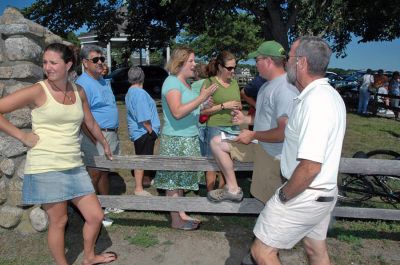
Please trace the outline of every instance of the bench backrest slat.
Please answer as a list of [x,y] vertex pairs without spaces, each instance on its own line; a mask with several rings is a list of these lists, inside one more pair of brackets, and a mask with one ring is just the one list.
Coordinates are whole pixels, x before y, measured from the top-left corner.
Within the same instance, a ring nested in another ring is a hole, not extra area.
[[[153,156],[141,156],[131,155],[129,156],[114,156],[114,158],[111,162],[102,156],[97,156],[91,159],[85,159],[85,164],[97,167],[110,168],[136,169],[153,170],[195,171],[205,171],[220,170],[214,159],[199,157],[171,157],[155,155]],[[370,174],[393,175],[400,176],[400,160],[365,159],[355,158],[342,158],[340,164],[339,173]],[[253,163],[247,163],[235,161],[234,164],[235,171],[253,171]]]

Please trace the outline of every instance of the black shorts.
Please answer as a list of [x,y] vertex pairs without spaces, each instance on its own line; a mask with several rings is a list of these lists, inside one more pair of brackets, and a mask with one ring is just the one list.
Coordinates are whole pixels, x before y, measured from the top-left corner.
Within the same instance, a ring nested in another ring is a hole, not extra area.
[[134,141],[135,153],[137,155],[153,155],[154,151],[154,145],[157,138],[159,137],[157,135],[153,130],[151,134],[149,134],[147,133],[141,136],[141,137]]

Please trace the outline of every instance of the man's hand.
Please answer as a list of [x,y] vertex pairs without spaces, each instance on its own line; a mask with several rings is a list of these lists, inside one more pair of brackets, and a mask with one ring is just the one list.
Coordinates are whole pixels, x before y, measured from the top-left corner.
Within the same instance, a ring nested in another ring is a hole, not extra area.
[[232,121],[234,125],[240,125],[247,124],[246,120],[246,116],[244,115],[242,111],[238,110],[233,110],[231,113],[232,117]]
[[245,144],[249,144],[254,138],[255,140],[255,133],[256,132],[245,129],[240,132],[240,134],[233,140],[236,142],[242,143]]
[[112,153],[108,144],[107,142],[107,144],[103,146],[104,150],[104,153],[107,159],[109,160],[113,160]]

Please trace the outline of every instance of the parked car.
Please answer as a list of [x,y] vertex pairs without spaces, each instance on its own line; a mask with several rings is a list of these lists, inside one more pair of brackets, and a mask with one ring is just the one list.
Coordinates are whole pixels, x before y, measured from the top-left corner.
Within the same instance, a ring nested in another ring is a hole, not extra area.
[[[145,74],[145,78],[143,87],[152,97],[157,98],[161,98],[161,89],[164,81],[168,76],[168,72],[164,69],[162,67],[149,65],[150,66],[140,66]],[[131,85],[128,80],[128,75],[129,67],[124,67],[117,69],[110,73],[106,78],[110,79],[111,86],[115,95],[125,95]]]
[[358,89],[361,84],[362,76],[366,73],[362,71],[357,71],[359,72],[354,72],[354,73],[346,77],[342,80],[338,82],[337,82],[335,87],[337,88],[349,90],[358,90]]
[[339,82],[343,80],[343,78],[339,75],[336,73],[327,71],[325,75],[326,78],[328,78],[328,81],[332,87],[336,87],[336,84]]

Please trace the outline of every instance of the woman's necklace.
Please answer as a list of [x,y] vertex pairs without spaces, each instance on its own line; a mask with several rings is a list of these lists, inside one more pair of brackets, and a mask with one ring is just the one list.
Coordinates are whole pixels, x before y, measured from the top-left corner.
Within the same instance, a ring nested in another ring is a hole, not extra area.
[[56,89],[64,94],[63,104],[65,103],[65,99],[68,98],[71,103],[73,103],[73,101],[71,97],[67,94],[67,90],[68,88],[69,82],[67,82],[66,89],[64,90],[60,89],[53,81],[48,80],[50,84],[53,88],[53,85]]

